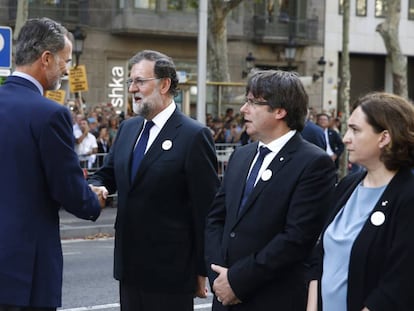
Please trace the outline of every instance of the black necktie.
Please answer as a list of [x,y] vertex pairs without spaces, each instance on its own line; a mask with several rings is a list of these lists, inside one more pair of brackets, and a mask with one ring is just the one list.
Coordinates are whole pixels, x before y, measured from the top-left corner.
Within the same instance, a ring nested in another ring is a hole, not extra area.
[[263,163],[263,161],[266,155],[271,152],[271,150],[265,146],[261,146],[259,150],[259,155],[249,175],[245,185],[244,193],[242,199],[239,210],[239,214],[240,214],[246,202],[248,197],[252,191],[254,187],[257,176],[261,167]]
[[131,168],[131,183],[134,179],[140,164],[144,156],[148,141],[149,137],[149,132],[152,127],[155,123],[152,121],[147,121],[145,124],[144,128],[133,153],[133,156]]

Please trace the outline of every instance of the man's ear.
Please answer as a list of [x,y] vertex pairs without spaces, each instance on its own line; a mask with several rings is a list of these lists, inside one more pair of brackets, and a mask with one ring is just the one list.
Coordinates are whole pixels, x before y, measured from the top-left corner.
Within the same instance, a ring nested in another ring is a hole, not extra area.
[[164,95],[168,93],[171,85],[171,79],[169,78],[161,78],[159,86],[160,92]]
[[42,66],[47,67],[54,57],[54,55],[49,51],[44,51],[41,55],[40,59],[42,64]]
[[287,113],[285,109],[283,108],[278,108],[274,109],[275,120],[276,119],[284,119],[286,117]]

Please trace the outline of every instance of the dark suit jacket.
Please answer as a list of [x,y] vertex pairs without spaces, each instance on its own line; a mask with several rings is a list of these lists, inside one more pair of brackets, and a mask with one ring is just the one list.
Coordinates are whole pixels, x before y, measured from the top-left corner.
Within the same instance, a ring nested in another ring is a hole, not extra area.
[[[378,201],[356,239],[352,248],[349,267],[348,284],[347,311],[360,311],[365,305],[371,310],[402,310],[406,311],[414,310],[414,302],[412,298],[412,283],[414,279],[414,245],[413,241],[414,233],[413,221],[414,217],[414,176],[410,169],[401,169],[391,181]],[[336,189],[332,208],[333,212],[329,219],[325,228],[330,224],[349,198],[356,187],[364,177],[367,172],[360,172],[346,177],[341,181]],[[323,252],[323,239],[321,239],[317,247],[317,265],[314,266],[312,279],[320,280],[322,272]],[[378,211],[385,214],[385,222],[381,225],[375,227],[370,220],[371,215]],[[321,305],[321,297],[319,297],[319,308]]]
[[324,150],[326,150],[326,141],[324,132],[322,128],[313,122],[309,120],[308,119],[305,123],[304,129],[302,130],[301,134],[304,139],[318,146]]
[[86,183],[74,147],[71,116],[67,108],[43,97],[34,84],[27,80],[16,76],[10,76],[0,90],[0,170],[1,174],[0,205],[0,304],[42,307],[58,307],[61,303],[62,269],[62,253],[60,239],[58,210],[60,206],[79,217],[86,219],[96,219],[100,212],[99,202]]
[[[208,266],[213,263],[228,267],[228,277],[230,284],[236,295],[243,303],[232,307],[231,310],[301,310],[305,308],[306,292],[303,262],[314,245],[322,228],[335,181],[335,170],[333,162],[323,150],[303,139],[297,132],[275,157],[268,167],[272,172],[272,177],[267,181],[259,180],[248,199],[241,215],[237,215],[245,181],[252,161],[256,153],[258,143],[253,143],[237,148],[229,160],[223,182],[213,204],[207,220],[206,235],[206,259]],[[214,300],[213,310],[229,310]],[[209,279],[211,284],[217,276],[209,268]]]
[[111,192],[118,190],[118,211],[116,221],[114,276],[117,280],[132,282],[144,291],[162,293],[193,293],[195,288],[196,275],[205,275],[203,234],[205,226],[205,218],[218,187],[217,162],[214,143],[210,131],[205,127],[176,110],[166,123],[145,155],[133,183],[130,182],[130,162],[136,140],[142,128],[144,119],[138,116],[122,122],[113,146],[105,160],[104,165],[91,179],[92,183],[106,185]]
[[335,160],[335,164],[338,169],[339,165],[339,159],[344,150],[345,147],[341,136],[335,130],[328,128],[328,132],[329,144],[333,152],[337,155],[337,159]]

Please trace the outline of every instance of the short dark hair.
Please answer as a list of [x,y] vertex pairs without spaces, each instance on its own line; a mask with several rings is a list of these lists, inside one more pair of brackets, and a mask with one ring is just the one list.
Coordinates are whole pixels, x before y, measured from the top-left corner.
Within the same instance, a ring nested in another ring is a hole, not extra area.
[[316,116],[317,120],[318,119],[323,116],[326,116],[328,119],[329,121],[331,118],[331,116],[329,114],[325,113],[318,113]]
[[142,61],[142,60],[146,60],[155,62],[154,67],[154,73],[155,77],[160,78],[169,78],[171,81],[169,92],[171,96],[176,96],[178,91],[178,82],[179,82],[176,71],[175,65],[172,59],[168,56],[164,54],[157,51],[149,50],[143,50],[134,55],[129,61],[129,70],[134,65]]
[[69,36],[67,29],[57,22],[51,19],[43,17],[45,18],[36,18],[27,20],[21,29],[16,44],[16,55],[15,62],[17,66],[21,66],[34,63],[42,54],[45,51],[49,51],[54,54],[64,49],[65,45],[65,36]]
[[248,80],[246,88],[246,96],[250,91],[255,98],[262,98],[267,101],[269,107],[273,110],[277,108],[282,108],[286,110],[287,114],[285,120],[289,128],[293,130],[302,131],[307,114],[308,104],[308,96],[297,73],[278,70],[262,70],[253,73]]
[[353,104],[353,109],[360,107],[365,115],[366,120],[373,128],[374,132],[379,133],[387,129],[391,138],[391,143],[383,148],[380,158],[388,170],[396,170],[402,167],[414,167],[414,108],[412,104],[402,97],[394,94],[382,92],[371,92],[357,99]]

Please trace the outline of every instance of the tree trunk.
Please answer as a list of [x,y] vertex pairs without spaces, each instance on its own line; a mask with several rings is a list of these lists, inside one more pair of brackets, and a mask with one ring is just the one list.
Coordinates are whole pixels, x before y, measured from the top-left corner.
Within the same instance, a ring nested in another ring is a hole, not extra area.
[[403,55],[401,49],[399,41],[399,28],[401,5],[401,0],[387,0],[388,6],[388,12],[385,21],[378,25],[376,29],[383,39],[392,68],[393,88],[393,93],[404,97],[408,99],[407,78],[407,57]]
[[[351,79],[350,68],[349,45],[349,35],[350,13],[350,0],[343,0],[343,19],[342,50],[341,73],[340,81],[339,86],[339,99],[340,105],[343,109],[342,114],[342,118],[341,120],[344,125],[341,130],[341,136],[343,137],[345,134],[347,126],[346,125],[349,117],[350,111],[350,83]],[[348,154],[345,148],[341,157],[339,173],[339,179],[343,178],[348,172]]]
[[244,0],[232,0],[228,1],[216,0],[211,0],[209,3],[209,16],[208,49],[208,58],[210,79],[211,81],[222,82],[230,81],[230,77],[228,65],[227,31],[227,17],[231,10],[239,5]]
[[17,1],[17,10],[15,27],[13,37],[14,40],[17,40],[20,30],[28,18],[28,0],[21,0]]

